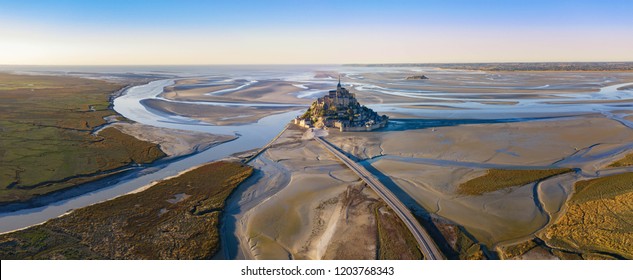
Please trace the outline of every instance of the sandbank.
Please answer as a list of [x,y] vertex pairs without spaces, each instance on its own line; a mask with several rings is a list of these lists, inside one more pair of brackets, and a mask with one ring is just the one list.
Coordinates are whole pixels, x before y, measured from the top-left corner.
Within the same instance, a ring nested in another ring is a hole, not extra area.
[[119,122],[110,125],[125,133],[135,137],[141,140],[151,142],[159,145],[161,149],[166,154],[171,157],[181,156],[205,150],[219,143],[235,139],[235,136],[221,135],[215,135],[206,133],[162,128],[136,123],[127,123]]
[[210,105],[188,104],[177,103],[160,100],[153,99],[149,100],[144,100],[143,104],[157,110],[168,113],[187,117],[203,121],[215,125],[233,125],[253,123],[266,116],[282,113],[298,109],[299,107],[270,107],[220,106]]

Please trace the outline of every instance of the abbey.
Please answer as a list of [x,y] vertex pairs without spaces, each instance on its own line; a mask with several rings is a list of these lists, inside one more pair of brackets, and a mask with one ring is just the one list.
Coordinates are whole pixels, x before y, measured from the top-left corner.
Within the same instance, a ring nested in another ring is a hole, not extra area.
[[315,127],[319,128],[328,127],[338,128],[341,131],[369,131],[387,126],[388,117],[385,115],[381,116],[365,106],[361,106],[357,100],[355,94],[351,93],[341,85],[339,76],[339,81],[336,90],[329,91],[328,95],[317,99],[305,113],[294,120],[295,124],[305,127]]

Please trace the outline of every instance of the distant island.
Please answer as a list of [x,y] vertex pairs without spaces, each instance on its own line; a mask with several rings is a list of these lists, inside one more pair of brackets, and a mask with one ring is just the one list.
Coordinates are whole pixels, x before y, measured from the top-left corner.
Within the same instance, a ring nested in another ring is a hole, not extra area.
[[424,75],[412,75],[414,76],[410,76],[405,79],[407,80],[423,80],[430,79]]
[[369,108],[361,105],[357,102],[355,94],[351,93],[341,85],[339,76],[339,81],[336,90],[329,91],[328,95],[317,99],[303,115],[294,119],[294,123],[305,128],[313,128],[311,127],[322,128],[328,127],[338,128],[341,132],[352,131],[370,131],[376,129],[385,127],[389,118],[385,115],[381,116]]

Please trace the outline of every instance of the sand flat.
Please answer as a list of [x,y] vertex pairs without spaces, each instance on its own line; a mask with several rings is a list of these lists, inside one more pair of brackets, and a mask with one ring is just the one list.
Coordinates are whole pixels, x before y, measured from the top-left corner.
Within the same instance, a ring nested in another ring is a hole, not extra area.
[[[603,72],[589,72],[585,71],[579,72],[543,72],[531,71],[527,72],[515,71],[511,72],[459,71],[444,69],[421,69],[420,72],[394,68],[393,71],[371,72],[362,73],[364,80],[356,79],[359,83],[365,80],[377,81],[376,85],[387,88],[397,83],[399,89],[412,90],[423,90],[435,92],[460,93],[535,93],[542,92],[557,93],[590,92],[596,91],[601,85],[612,85],[620,83],[633,82],[633,73],[623,72],[617,72],[609,73],[607,78]],[[425,74],[429,80],[405,80],[406,76]]]
[[[434,130],[427,129],[393,132],[380,134],[382,139],[382,153],[400,156],[430,158],[457,161],[517,165],[548,165],[565,158],[581,149],[589,147],[598,143],[620,145],[633,142],[633,130],[625,129],[618,122],[596,115],[586,117],[561,120],[522,122],[518,123],[470,125],[463,125],[452,127],[439,127]],[[356,145],[349,142],[349,146]]]
[[403,190],[428,211],[448,219],[461,225],[479,241],[492,248],[496,243],[521,237],[535,233],[548,223],[548,214],[540,212],[533,198],[533,188],[531,184],[484,194],[480,196],[461,196],[454,193],[455,186],[459,184],[463,177],[475,177],[482,174],[482,170],[457,169],[411,163],[395,162],[384,160],[378,160],[373,166],[382,173],[387,174]]
[[[170,91],[164,94],[163,97],[174,100],[193,101],[235,102],[247,102],[251,103],[255,102],[272,103],[310,104],[313,100],[304,98],[298,98],[297,93],[305,90],[293,85],[296,84],[292,82],[269,80],[258,81],[236,90],[232,92],[230,89],[246,85],[248,81],[238,82],[228,85],[223,85],[203,87],[174,91]],[[315,84],[311,85],[312,89],[317,89],[328,90],[327,86]],[[222,90],[230,90],[220,94],[211,94],[214,92],[222,91]]]
[[189,104],[175,103],[162,100],[145,100],[143,104],[154,109],[171,114],[183,116],[203,121],[215,125],[232,125],[253,123],[266,116],[277,114],[299,109],[301,107],[246,107],[224,106],[193,104]]
[[111,125],[127,134],[131,135],[142,140],[154,143],[159,144],[161,149],[169,156],[181,156],[204,150],[219,143],[235,139],[235,136],[220,135],[216,135],[205,133],[171,129],[160,128],[152,126],[135,123],[128,123],[119,122]]
[[[289,129],[279,140],[277,144],[268,150],[255,161],[254,166],[266,173],[266,166],[274,165],[279,171],[289,175],[288,180],[274,184],[280,186],[272,193],[268,193],[248,202],[244,213],[236,216],[239,224],[236,230],[243,258],[270,259],[375,259],[378,244],[376,240],[376,224],[372,207],[378,197],[371,189],[367,188],[353,172],[341,164],[315,141],[310,139],[302,140],[303,130]],[[247,189],[270,188],[269,180],[261,179],[249,184],[253,184]]]
[[[598,114],[572,118],[514,123],[464,125],[432,129],[363,133],[330,133],[328,140],[359,160],[374,158],[370,163],[379,172],[389,177],[401,189],[414,199],[416,203],[427,211],[437,214],[461,225],[478,240],[491,248],[498,244],[532,236],[565,211],[564,203],[570,192],[570,187],[576,181],[588,176],[595,176],[597,171],[606,174],[602,169],[612,161],[614,157],[629,150],[633,139],[633,131],[620,123]],[[460,196],[455,193],[457,186],[461,183],[484,174],[488,168],[525,168],[547,166],[555,163],[563,167],[582,167],[583,173],[570,173],[548,179],[538,185],[530,184],[489,193],[479,196]],[[624,172],[619,169],[612,172]]]

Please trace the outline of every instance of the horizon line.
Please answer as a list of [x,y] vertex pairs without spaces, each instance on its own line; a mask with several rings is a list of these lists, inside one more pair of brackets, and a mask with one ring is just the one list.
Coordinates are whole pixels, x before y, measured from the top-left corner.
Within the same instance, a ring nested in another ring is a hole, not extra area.
[[591,61],[516,61],[496,62],[492,61],[486,62],[482,61],[474,62],[392,62],[364,63],[360,62],[348,63],[251,63],[215,64],[211,63],[191,64],[0,64],[0,67],[13,66],[86,66],[159,66],[302,66],[337,66],[360,65],[442,65],[451,64],[455,65],[462,64],[515,64],[519,63],[524,64],[555,63],[633,63],[633,60],[593,60]]

